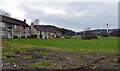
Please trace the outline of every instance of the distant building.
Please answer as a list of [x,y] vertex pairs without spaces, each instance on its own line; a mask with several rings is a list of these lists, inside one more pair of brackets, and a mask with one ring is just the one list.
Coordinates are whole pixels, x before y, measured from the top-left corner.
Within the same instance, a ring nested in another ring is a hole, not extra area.
[[115,29],[107,29],[109,30],[105,29],[96,29],[91,31],[97,34],[100,34],[101,32],[106,31],[109,33],[113,32]]
[[[107,29],[93,29],[95,30],[90,30],[94,33],[99,34],[104,31],[107,31]],[[115,31],[116,30],[118,29],[108,29],[108,33],[111,33]],[[85,31],[81,31],[83,32],[77,32],[77,35],[83,35]]]
[[45,25],[31,25],[31,38],[39,38],[43,39],[54,38],[60,38],[62,35],[60,31],[59,31],[55,28],[51,26]]
[[5,16],[0,15],[0,27],[1,31],[0,29],[1,32],[0,33],[3,39],[4,38],[29,38],[30,36],[30,28],[28,24],[27,25],[26,20],[22,21],[15,19]]

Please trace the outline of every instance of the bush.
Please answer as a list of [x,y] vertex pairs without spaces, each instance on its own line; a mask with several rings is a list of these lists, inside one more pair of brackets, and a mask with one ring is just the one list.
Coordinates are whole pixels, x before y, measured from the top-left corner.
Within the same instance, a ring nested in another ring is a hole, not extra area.
[[113,31],[110,33],[110,36],[120,37],[120,29],[117,29]]
[[85,31],[83,35],[82,36],[81,35],[82,39],[87,40],[93,39],[97,39],[97,35],[91,31]]
[[103,31],[100,33],[102,37],[109,37],[109,35],[107,31]]

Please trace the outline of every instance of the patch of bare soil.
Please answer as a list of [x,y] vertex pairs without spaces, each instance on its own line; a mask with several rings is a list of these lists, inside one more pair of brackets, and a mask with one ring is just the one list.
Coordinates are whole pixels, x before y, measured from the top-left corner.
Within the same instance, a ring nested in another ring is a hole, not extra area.
[[17,52],[13,54],[15,54],[18,56],[13,56],[9,57],[3,58],[3,64],[2,68],[5,69],[74,69],[78,70],[81,69],[79,70],[83,69],[81,70],[87,69],[91,70],[100,69],[118,69],[118,54],[102,54],[96,53],[92,54],[84,53],[76,53],[78,52],[70,53],[64,53],[54,52],[47,49],[40,49],[36,48],[38,49],[34,49],[30,51],[26,51],[25,53]]

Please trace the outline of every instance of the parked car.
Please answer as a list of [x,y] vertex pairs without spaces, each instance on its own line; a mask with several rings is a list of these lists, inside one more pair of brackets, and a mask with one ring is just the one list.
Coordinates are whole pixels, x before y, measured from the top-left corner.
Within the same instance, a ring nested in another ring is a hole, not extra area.
[[64,38],[64,36],[60,37],[63,38]]
[[67,39],[70,39],[70,36],[66,36]]

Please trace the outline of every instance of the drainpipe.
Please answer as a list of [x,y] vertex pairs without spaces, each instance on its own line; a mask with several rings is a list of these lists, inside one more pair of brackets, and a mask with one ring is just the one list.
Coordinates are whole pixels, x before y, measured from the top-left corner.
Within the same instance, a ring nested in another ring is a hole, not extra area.
[[14,25],[13,24],[12,31],[12,39],[13,37],[13,29]]

